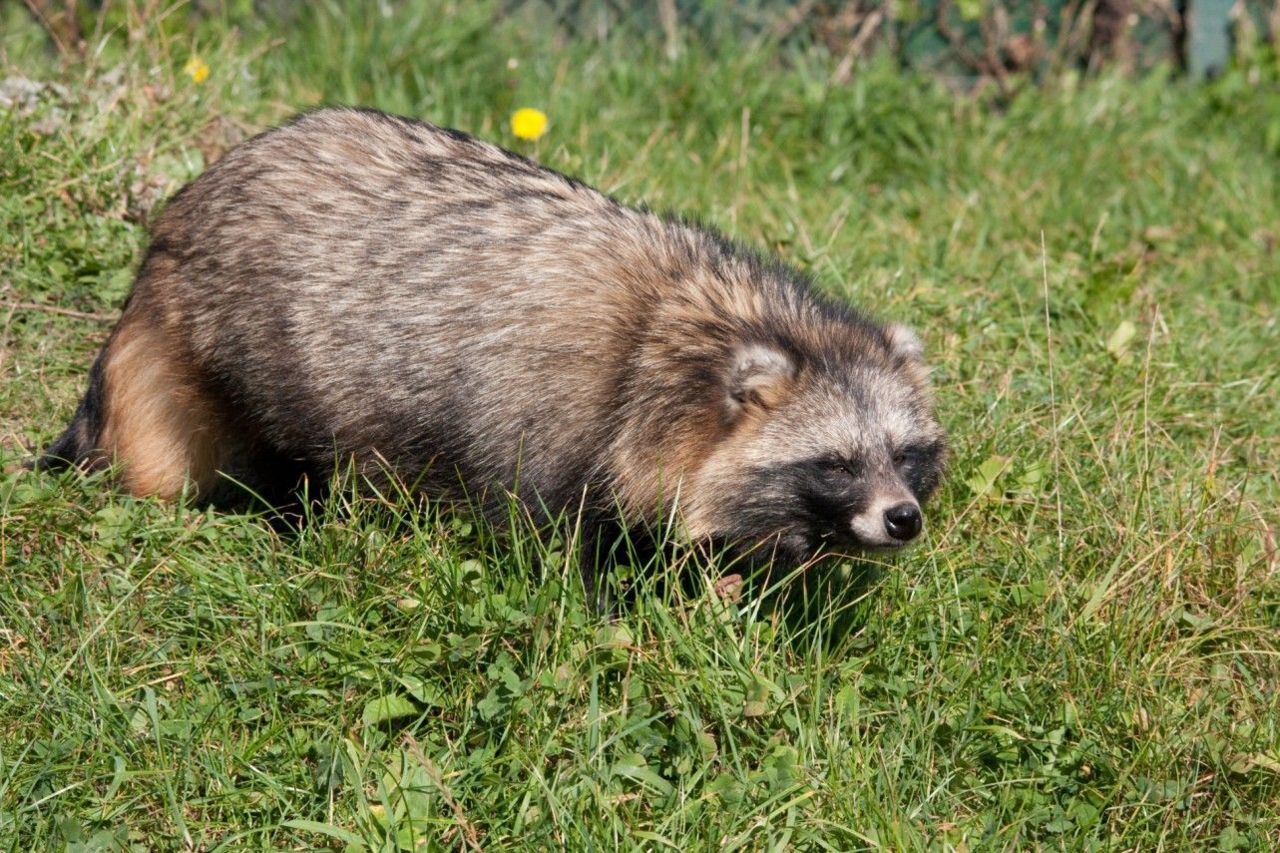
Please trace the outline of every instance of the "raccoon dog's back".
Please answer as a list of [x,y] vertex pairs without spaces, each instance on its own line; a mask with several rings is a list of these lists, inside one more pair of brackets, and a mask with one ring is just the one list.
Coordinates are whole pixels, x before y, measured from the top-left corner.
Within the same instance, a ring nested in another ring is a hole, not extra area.
[[676,509],[693,535],[770,540],[797,559],[832,541],[864,546],[895,545],[902,537],[851,532],[854,517],[926,498],[938,481],[944,450],[914,336],[818,298],[797,273],[731,245],[711,232],[627,207],[569,178],[467,135],[371,111],[332,108],[301,116],[234,149],[170,201],[153,228],[152,243],[122,317],[90,374],[90,388],[71,425],[44,459],[90,465],[118,462],[125,487],[137,494],[214,494],[223,473],[255,485],[303,467],[330,470],[337,455],[374,477],[390,472],[434,495],[490,498],[514,491],[538,517],[582,506],[639,524]]

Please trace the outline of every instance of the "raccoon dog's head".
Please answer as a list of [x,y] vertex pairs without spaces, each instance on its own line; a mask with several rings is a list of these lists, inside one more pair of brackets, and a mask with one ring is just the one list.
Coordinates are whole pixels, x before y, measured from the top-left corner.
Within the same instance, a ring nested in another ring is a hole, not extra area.
[[917,538],[925,527],[921,506],[935,490],[943,474],[947,452],[944,432],[935,418],[921,344],[913,332],[905,326],[835,325],[807,345],[779,337],[737,343],[728,355],[722,391],[727,434],[698,474],[693,498],[701,528],[714,537],[745,546],[757,544],[786,562],[801,563],[821,553],[853,553],[897,549]]

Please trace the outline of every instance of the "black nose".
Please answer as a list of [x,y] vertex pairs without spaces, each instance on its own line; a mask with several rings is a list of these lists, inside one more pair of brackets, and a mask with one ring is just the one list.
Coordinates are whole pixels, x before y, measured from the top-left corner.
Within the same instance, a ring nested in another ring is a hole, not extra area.
[[921,532],[923,520],[919,508],[915,503],[903,502],[892,507],[885,511],[885,524],[886,530],[891,537],[904,542],[914,538]]

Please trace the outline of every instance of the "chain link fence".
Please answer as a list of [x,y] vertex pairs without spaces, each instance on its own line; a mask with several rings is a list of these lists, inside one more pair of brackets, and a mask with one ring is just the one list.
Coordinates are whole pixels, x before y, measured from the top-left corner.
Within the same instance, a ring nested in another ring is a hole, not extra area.
[[505,4],[508,9],[539,4],[565,28],[582,37],[601,37],[618,26],[637,27],[660,34],[673,54],[690,38],[718,42],[730,38],[761,37],[780,43],[817,43],[837,58],[836,77],[848,77],[860,61],[885,53],[903,65],[960,79],[987,80],[1006,87],[1012,78],[1074,68],[1093,72],[1106,67],[1129,73],[1164,64],[1202,78],[1224,71],[1235,53],[1275,44],[1280,31],[1280,0],[956,0],[737,0],[659,0],[635,4],[620,0],[525,0]]

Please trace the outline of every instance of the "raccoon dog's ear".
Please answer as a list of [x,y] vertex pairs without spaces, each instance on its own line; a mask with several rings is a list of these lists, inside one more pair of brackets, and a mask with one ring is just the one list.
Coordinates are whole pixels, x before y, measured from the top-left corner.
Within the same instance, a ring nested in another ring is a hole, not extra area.
[[791,357],[783,351],[773,346],[757,343],[740,345],[732,354],[728,377],[728,401],[731,408],[737,413],[752,407],[767,410],[781,402],[796,374],[796,367]]
[[903,324],[895,324],[889,326],[886,331],[890,350],[895,357],[903,361],[923,363],[924,358],[924,348],[922,342],[913,329]]
[[902,324],[890,324],[885,332],[892,360],[896,368],[919,385],[924,386],[930,384],[930,371],[924,359],[924,348],[919,336],[909,327]]

